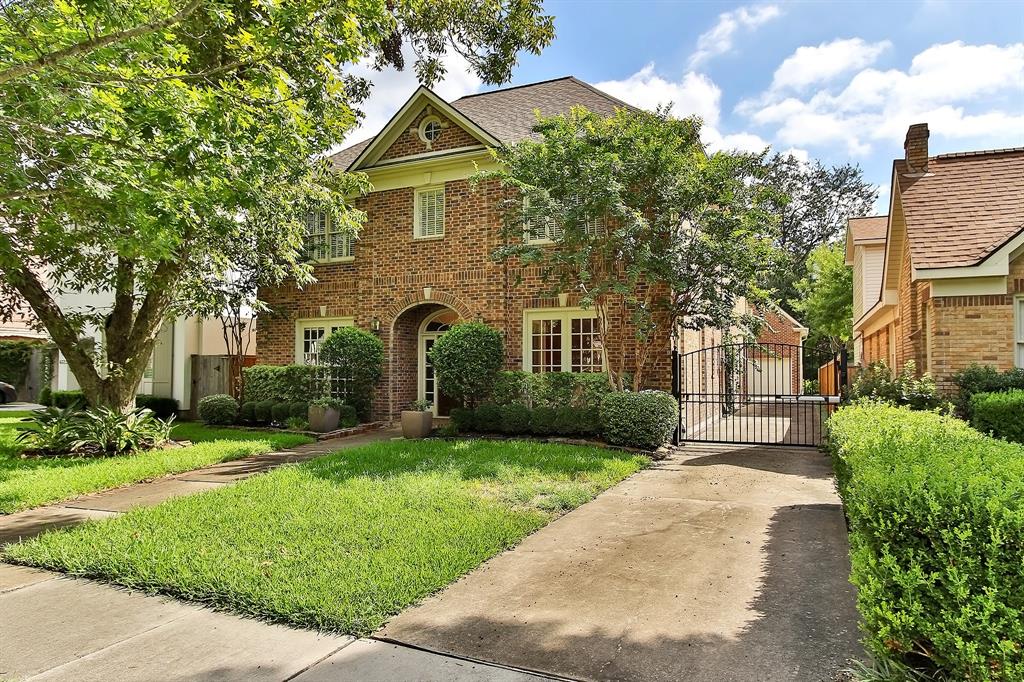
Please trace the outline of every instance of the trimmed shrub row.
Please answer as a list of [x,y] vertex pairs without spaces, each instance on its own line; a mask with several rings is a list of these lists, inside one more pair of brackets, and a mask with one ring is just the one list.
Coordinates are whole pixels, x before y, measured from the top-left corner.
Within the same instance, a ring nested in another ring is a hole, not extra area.
[[296,402],[306,400],[315,394],[316,366],[293,364],[280,366],[272,365],[254,365],[243,369],[244,383],[243,403],[270,400],[280,402]]
[[942,679],[975,680],[1024,680],[1024,502],[1024,447],[987,437],[954,417],[875,403],[862,403],[840,409],[828,422],[828,443],[850,527],[852,582],[858,587],[858,605],[868,648],[878,658],[922,670]]
[[451,412],[451,423],[460,432],[502,433],[508,435],[529,435],[546,436],[553,435],[592,437],[600,434],[600,424],[597,414],[590,410],[568,407],[555,409],[546,407],[531,409],[521,405],[499,405],[488,403],[475,409],[465,408],[454,408]]
[[495,382],[490,402],[500,405],[523,405],[530,408],[545,407],[549,408],[570,407],[585,409],[599,410],[604,397],[612,392],[607,373],[571,373],[555,372],[535,374],[517,370],[500,372]]
[[991,365],[980,365],[974,364],[951,376],[952,380],[957,386],[958,390],[954,401],[958,414],[965,419],[971,419],[971,401],[974,394],[1000,392],[1018,389],[1024,390],[1024,367],[1001,372]]
[[978,431],[1014,442],[1024,444],[1024,390],[1016,389],[1010,391],[974,394],[970,400],[971,423]]
[[[242,404],[239,413],[238,420],[242,423],[252,425],[266,425],[271,424],[286,425],[289,419],[300,419],[304,421],[308,419],[308,413],[309,403],[304,401],[287,402],[283,401],[263,400],[265,401],[249,401]],[[346,404],[341,406],[340,410],[341,414],[339,424],[342,429],[358,425],[359,421],[355,407]]]

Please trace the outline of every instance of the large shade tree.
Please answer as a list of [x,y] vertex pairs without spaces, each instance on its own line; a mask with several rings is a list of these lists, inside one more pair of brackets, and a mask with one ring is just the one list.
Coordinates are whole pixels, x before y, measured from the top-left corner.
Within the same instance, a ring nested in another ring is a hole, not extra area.
[[798,296],[795,305],[802,322],[811,330],[805,345],[807,356],[811,361],[804,365],[813,370],[849,344],[852,338],[852,317],[853,287],[852,270],[846,264],[845,242],[818,245],[809,255],[807,273],[795,286]]
[[[577,107],[567,114],[539,120],[534,129],[540,140],[528,140],[494,151],[501,170],[478,174],[477,181],[497,177],[509,191],[509,197],[502,205],[507,243],[494,256],[541,267],[549,294],[576,293],[582,306],[596,310],[608,371],[616,388],[642,388],[659,341],[681,329],[726,328],[736,323],[736,303],[742,296],[755,303],[766,295],[760,279],[774,255],[770,192],[763,184],[763,156],[721,153],[707,156],[699,139],[699,118],[675,119],[667,109],[650,112],[624,108],[607,118]],[[613,332],[612,317],[631,320],[636,338]],[[554,247],[524,241],[524,231],[553,236]]]
[[[292,276],[300,283],[311,278],[301,254],[304,212],[323,209],[340,228],[356,231],[363,218],[343,198],[367,190],[366,179],[332,172],[322,154],[340,142],[359,120],[358,107],[370,84],[346,73],[356,63],[403,68],[406,54],[414,55],[413,69],[425,85],[444,75],[444,54],[456,51],[486,83],[505,82],[521,50],[538,51],[553,39],[552,18],[542,15],[539,0],[125,0],[0,0],[0,319],[27,304],[66,358],[91,403],[127,410],[151,354],[159,328],[169,314],[208,309],[218,289],[202,284],[246,265],[245,251],[258,243],[269,282]],[[74,291],[105,293],[113,304],[100,310],[61,308],[61,293]],[[93,353],[84,341],[88,325],[105,331],[102,352]]]

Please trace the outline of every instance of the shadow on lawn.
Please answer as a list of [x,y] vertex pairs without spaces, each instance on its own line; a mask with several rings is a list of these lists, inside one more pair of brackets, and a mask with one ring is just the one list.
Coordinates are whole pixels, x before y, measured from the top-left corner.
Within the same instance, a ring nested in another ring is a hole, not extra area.
[[[615,601],[596,597],[597,608],[587,601],[588,590],[615,589],[605,576],[554,576],[549,584],[538,588],[536,575],[504,582],[501,573],[490,575],[491,588],[484,579],[475,583],[479,593],[467,609],[465,595],[446,603],[444,594],[404,613],[377,634],[381,639],[406,643],[436,651],[582,679],[711,682],[734,680],[840,680],[851,659],[864,657],[858,638],[855,590],[848,581],[849,569],[842,512],[838,505],[812,504],[777,508],[767,529],[768,539],[762,549],[762,571],[755,597],[747,603],[727,593],[678,594],[674,600],[625,585]],[[747,624],[737,629],[716,633],[714,623],[719,609],[739,609]],[[575,581],[589,586],[585,591],[572,585]],[[740,594],[750,591],[748,586],[736,586]],[[568,599],[579,590],[579,601]],[[700,634],[675,634],[686,630]]]

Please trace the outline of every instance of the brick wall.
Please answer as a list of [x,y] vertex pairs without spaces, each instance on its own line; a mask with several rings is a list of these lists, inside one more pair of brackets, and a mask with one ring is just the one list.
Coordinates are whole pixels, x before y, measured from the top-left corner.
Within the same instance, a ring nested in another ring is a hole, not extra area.
[[[413,239],[413,187],[375,192],[356,201],[356,205],[367,212],[367,221],[354,247],[355,262],[316,265],[316,282],[299,291],[292,283],[259,292],[274,312],[259,323],[259,363],[286,364],[294,362],[295,320],[321,317],[320,306],[325,306],[325,317],[354,317],[357,326],[369,329],[374,318],[380,321],[380,335],[386,350],[385,377],[379,385],[375,401],[375,416],[393,416],[415,398],[418,389],[416,334],[424,317],[444,305],[456,311],[462,319],[480,320],[504,332],[507,369],[521,369],[523,309],[558,307],[559,300],[540,296],[543,272],[537,267],[522,267],[515,262],[495,263],[489,255],[503,242],[498,204],[505,191],[492,181],[471,189],[465,179],[445,183],[445,235],[439,238]],[[646,386],[668,390],[671,383],[670,334],[666,331],[649,357]],[[625,334],[628,358],[636,357],[632,330],[621,314],[612,312],[610,342]],[[579,302],[571,295],[566,305],[573,307]]]
[[[468,132],[435,110],[425,108],[416,117],[411,125],[402,131],[398,138],[381,156],[381,160],[388,160],[432,151],[436,152],[470,146],[480,146],[480,142]],[[432,115],[440,119],[443,125],[447,125],[437,139],[432,142],[430,150],[418,134],[418,128],[423,119]]]

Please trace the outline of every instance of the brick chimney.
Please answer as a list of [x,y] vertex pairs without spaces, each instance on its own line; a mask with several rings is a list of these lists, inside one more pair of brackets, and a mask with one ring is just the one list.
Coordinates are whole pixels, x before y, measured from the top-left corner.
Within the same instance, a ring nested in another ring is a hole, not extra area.
[[929,132],[927,123],[912,124],[908,129],[904,144],[905,152],[905,159],[910,173],[928,173],[928,144]]

